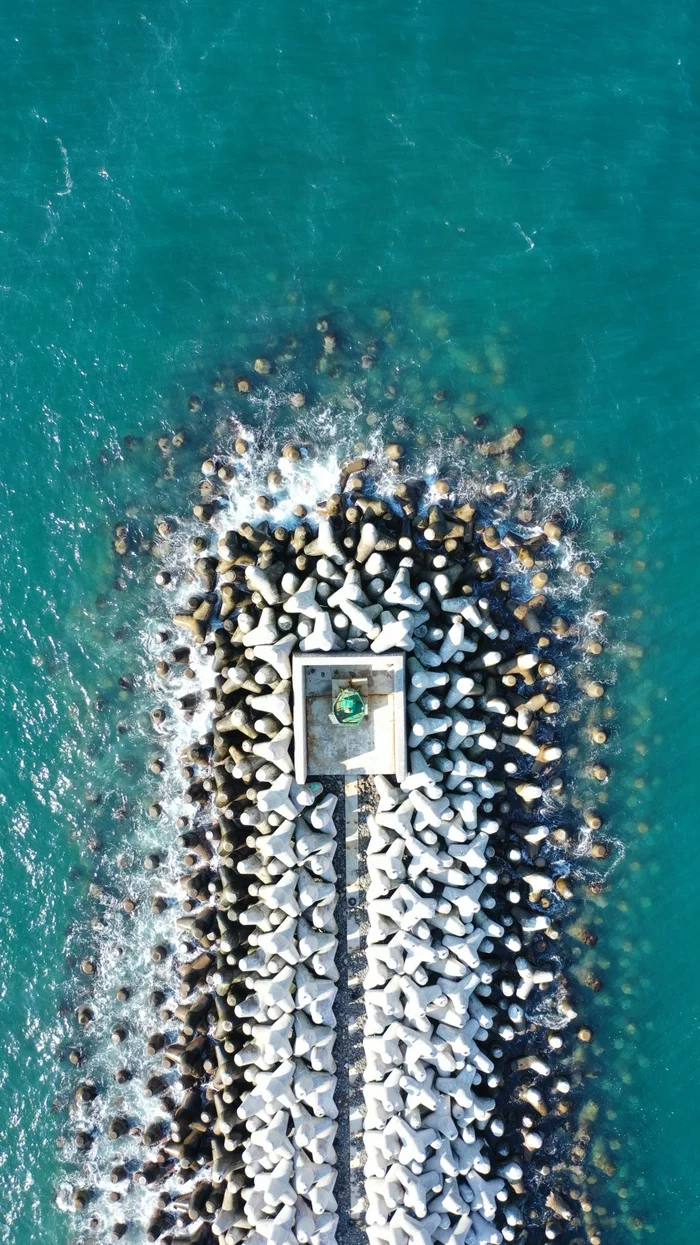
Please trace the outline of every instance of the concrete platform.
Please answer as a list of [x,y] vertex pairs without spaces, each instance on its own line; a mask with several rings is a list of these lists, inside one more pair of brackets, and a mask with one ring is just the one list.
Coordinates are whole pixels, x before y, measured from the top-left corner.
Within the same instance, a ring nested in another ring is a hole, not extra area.
[[[405,655],[401,653],[388,654],[315,653],[293,655],[292,676],[295,774],[297,781],[304,782],[310,775],[331,775],[376,774],[395,775],[399,782],[406,776],[406,734]],[[337,688],[350,679],[363,680],[359,687],[367,701],[368,713],[361,723],[341,726],[330,719]]]

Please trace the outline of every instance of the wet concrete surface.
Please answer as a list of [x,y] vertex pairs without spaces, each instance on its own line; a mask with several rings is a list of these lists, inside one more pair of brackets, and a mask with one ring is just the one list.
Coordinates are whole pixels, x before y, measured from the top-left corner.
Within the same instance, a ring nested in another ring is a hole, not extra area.
[[335,816],[338,848],[335,859],[338,897],[336,911],[338,946],[336,961],[339,974],[335,1007],[337,1034],[334,1052],[337,1068],[336,1103],[338,1107],[338,1130],[336,1140],[338,1177],[335,1190],[339,1219],[337,1239],[340,1245],[366,1245],[367,1237],[364,1225],[364,1208],[352,1216],[350,1208],[357,1205],[357,1194],[362,1185],[363,1147],[356,1127],[351,1127],[351,1116],[364,1113],[364,1100],[362,1092],[364,1006],[362,998],[362,980],[366,967],[364,949],[367,925],[364,888],[366,849],[368,839],[367,816],[377,802],[373,781],[369,778],[358,779],[359,861],[359,889],[349,898],[360,928],[360,947],[356,950],[348,948],[348,926],[349,902],[346,887],[346,856],[345,852],[346,814],[344,779],[334,776],[321,778],[325,790],[334,792],[339,798]]

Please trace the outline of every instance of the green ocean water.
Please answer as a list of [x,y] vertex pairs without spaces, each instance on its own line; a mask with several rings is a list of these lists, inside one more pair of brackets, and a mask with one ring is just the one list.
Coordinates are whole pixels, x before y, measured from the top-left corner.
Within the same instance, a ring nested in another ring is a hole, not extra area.
[[[586,543],[599,565],[591,600],[609,612],[611,649],[600,661],[616,678],[605,812],[615,845],[607,890],[583,906],[600,943],[583,958],[605,983],[602,993],[579,992],[580,1014],[595,1026],[589,1098],[600,1106],[594,1132],[601,1162],[591,1200],[606,1211],[605,1245],[656,1237],[668,1245],[700,1240],[698,1015],[697,616],[700,579],[695,543],[699,451],[697,381],[700,31],[697,6],[615,0],[590,4],[402,2],[203,4],[201,0],[68,6],[27,0],[4,15],[0,245],[3,555],[0,565],[1,709],[3,728],[0,930],[0,1175],[4,1188],[0,1241],[63,1244],[73,1228],[54,1203],[70,1078],[61,1055],[68,1043],[75,968],[89,914],[88,885],[128,841],[132,822],[114,815],[146,798],[138,627],[150,608],[143,572],[124,571],[111,552],[113,523],[186,508],[198,443],[185,397],[226,366],[236,370],[273,336],[304,333],[321,312],[361,327],[395,369],[405,417],[428,440],[440,420],[473,434],[471,415],[484,411],[495,431],[519,422],[527,429],[522,458],[537,468],[568,466]],[[153,437],[189,428],[191,457],[171,480]],[[360,434],[379,399],[369,384],[353,418]],[[117,680],[136,673],[137,703]],[[126,435],[144,438],[132,452],[122,447]],[[430,394],[445,386],[448,412]]]

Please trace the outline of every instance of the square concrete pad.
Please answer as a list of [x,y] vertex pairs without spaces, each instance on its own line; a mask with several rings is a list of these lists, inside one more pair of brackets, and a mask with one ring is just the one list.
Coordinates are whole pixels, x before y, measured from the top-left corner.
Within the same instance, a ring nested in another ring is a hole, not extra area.
[[[311,775],[329,775],[378,774],[395,775],[400,782],[406,775],[405,682],[405,654],[310,653],[294,655],[292,660],[295,766],[296,781],[303,782]],[[362,722],[355,725],[339,725],[330,720],[334,698],[334,686],[353,678],[367,680],[358,689],[366,696],[369,712]]]

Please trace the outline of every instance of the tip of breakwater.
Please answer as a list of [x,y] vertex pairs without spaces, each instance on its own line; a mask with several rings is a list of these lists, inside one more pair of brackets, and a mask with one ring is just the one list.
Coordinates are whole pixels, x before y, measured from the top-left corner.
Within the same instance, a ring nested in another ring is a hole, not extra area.
[[[128,845],[128,912],[115,884],[101,893],[100,944],[83,1007],[85,1093],[74,1109],[68,1156],[82,1161],[82,1186],[65,1187],[61,1200],[86,1216],[89,1233],[133,1239],[255,1241],[261,1233],[329,1242],[339,1230],[334,1170],[360,1158],[367,1233],[372,1240],[441,1239],[458,1227],[480,1241],[526,1239],[530,1213],[547,1239],[582,1230],[596,1239],[575,1163],[568,1166],[577,1079],[572,1050],[588,1038],[576,1015],[558,928],[572,902],[577,867],[601,841],[568,797],[560,754],[601,700],[590,651],[591,625],[576,613],[594,568],[581,553],[569,494],[566,506],[513,467],[521,430],[458,447],[445,431],[428,448],[388,437],[375,425],[346,447],[344,412],[318,403],[311,420],[304,391],[285,386],[271,402],[272,375],[252,369],[265,379],[235,393],[249,400],[248,415],[229,411],[204,459],[192,515],[174,515],[147,550],[159,585],[156,608],[142,631],[144,652],[159,667],[147,682],[158,783]],[[399,1151],[362,1138],[351,1157],[325,1141],[316,1155],[303,1119],[308,1094],[318,1094],[322,1137],[335,1133],[333,1032],[338,996],[336,959],[344,954],[332,912],[337,881],[335,828],[312,825],[318,793],[290,795],[290,730],[266,704],[259,722],[246,707],[251,697],[291,704],[288,673],[272,656],[286,636],[297,651],[362,653],[399,649],[409,665],[409,786],[368,827],[363,903],[374,948],[411,931],[396,891],[423,898],[420,939],[427,954],[410,973],[392,951],[382,984],[358,988],[361,1008],[378,989],[397,997],[383,1030],[368,1033],[354,1075],[367,1086],[363,1111],[380,1101],[394,1132]],[[426,1071],[410,1060],[415,1004],[400,982],[416,972],[430,1030],[455,1030],[442,1054],[427,1052],[432,1098],[411,1089]],[[289,872],[326,883],[326,892],[303,908],[278,887]],[[461,1004],[438,1003],[439,992],[474,976]],[[246,1104],[278,1067],[281,1080],[250,1114]],[[114,539],[118,559],[134,556],[128,522]],[[299,922],[306,947],[317,933],[327,950],[299,951]],[[286,961],[277,933],[296,923]],[[376,1050],[388,1053],[388,1078],[377,1077]],[[435,1169],[434,1155],[443,1155],[435,1187],[418,1176]],[[277,1150],[255,1135],[278,1127]],[[473,1108],[475,1084],[493,1105]],[[280,993],[269,1003],[268,984],[281,976]],[[435,1132],[422,1149],[408,1135]],[[191,394],[189,415],[200,416],[202,401]],[[459,907],[462,887],[478,897]],[[275,843],[288,821],[290,842]],[[313,1194],[315,1175],[329,1192]]]

